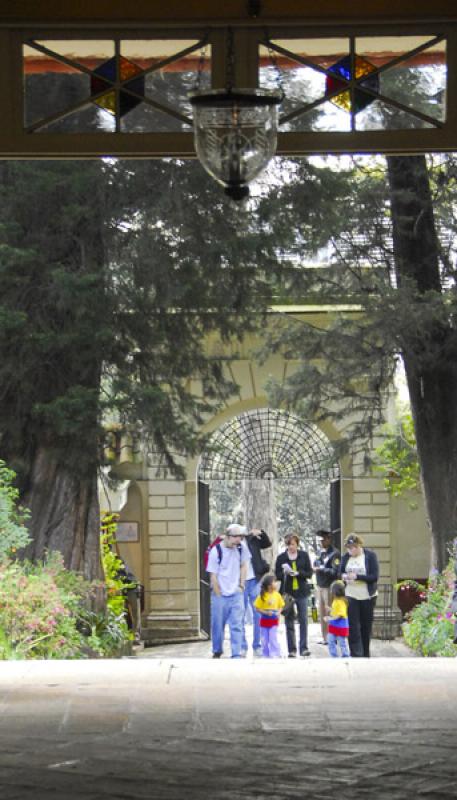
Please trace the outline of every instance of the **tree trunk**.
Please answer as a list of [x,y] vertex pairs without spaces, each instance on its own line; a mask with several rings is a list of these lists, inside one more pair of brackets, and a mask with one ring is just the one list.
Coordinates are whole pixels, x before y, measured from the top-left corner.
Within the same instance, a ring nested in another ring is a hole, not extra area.
[[29,525],[32,541],[26,552],[26,556],[35,560],[43,558],[47,550],[57,550],[62,553],[65,567],[80,572],[89,580],[100,579],[102,575],[100,552],[100,518],[98,497],[96,468],[84,475],[76,475],[47,448],[41,447],[37,452],[31,469],[28,489],[21,502],[31,510],[31,516]]
[[414,288],[417,293],[415,301],[423,324],[423,340],[418,344],[417,332],[414,325],[411,337],[406,333],[402,342],[402,351],[414,423],[426,510],[431,531],[432,545],[432,565],[441,571],[449,559],[448,548],[457,531],[457,372],[455,331],[442,315],[439,319],[431,314],[427,316],[427,292],[442,293],[439,265],[439,244],[434,222],[433,208],[425,156],[403,157],[392,156],[387,159],[390,185],[396,277],[399,287]]
[[[277,518],[274,485],[274,481],[271,479],[267,480],[243,480],[242,484],[244,517],[245,523],[249,530],[253,528],[259,528],[265,530],[268,534],[272,542],[271,555],[273,565],[277,555],[278,545]],[[263,554],[268,559],[270,550],[266,550]]]

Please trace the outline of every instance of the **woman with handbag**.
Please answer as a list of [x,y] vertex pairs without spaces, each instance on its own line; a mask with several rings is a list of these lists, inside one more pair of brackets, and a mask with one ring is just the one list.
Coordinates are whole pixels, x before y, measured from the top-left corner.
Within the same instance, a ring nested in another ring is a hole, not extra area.
[[287,549],[277,557],[275,568],[276,579],[281,583],[280,589],[285,601],[284,613],[286,628],[288,652],[289,658],[297,657],[297,647],[295,627],[295,606],[297,610],[300,632],[299,647],[300,656],[306,657],[310,655],[307,642],[308,630],[307,616],[308,612],[308,597],[311,591],[311,586],[308,580],[313,574],[311,562],[307,552],[299,548],[300,541],[298,534],[292,533],[285,538]]

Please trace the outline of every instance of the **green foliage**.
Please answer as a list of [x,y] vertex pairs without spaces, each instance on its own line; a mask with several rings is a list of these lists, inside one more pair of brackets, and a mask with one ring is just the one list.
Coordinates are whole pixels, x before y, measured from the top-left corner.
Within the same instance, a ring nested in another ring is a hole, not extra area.
[[445,570],[432,576],[427,587],[421,585],[413,581],[404,581],[399,584],[399,588],[411,586],[420,591],[423,602],[418,605],[409,613],[407,621],[403,626],[403,636],[408,646],[424,657],[440,656],[445,657],[457,657],[457,645],[453,643],[454,635],[454,625],[455,615],[451,608],[451,600],[455,577],[453,560]]
[[401,496],[410,491],[420,492],[420,469],[418,459],[414,427],[411,413],[404,411],[399,417],[394,426],[385,426],[385,437],[382,444],[376,448],[376,456],[380,463],[374,468],[383,475],[385,488],[394,496]]
[[[384,423],[386,394],[392,386],[398,360],[407,354],[417,375],[427,376],[438,368],[444,376],[452,366],[457,302],[451,270],[454,256],[456,222],[455,203],[455,161],[443,159],[439,168],[444,173],[438,185],[435,180],[438,171],[430,158],[426,169],[411,158],[404,163],[414,162],[419,178],[430,182],[437,223],[437,238],[424,234],[428,246],[435,247],[426,283],[423,269],[419,266],[420,244],[413,264],[405,255],[397,259],[392,243],[393,216],[389,181],[390,173],[383,158],[358,158],[343,163],[331,158],[309,163],[305,159],[295,163],[288,180],[273,196],[266,199],[264,212],[281,251],[292,254],[293,268],[287,272],[289,295],[306,304],[327,307],[325,320],[315,314],[280,316],[268,336],[263,356],[268,357],[272,349],[295,361],[295,369],[283,383],[269,386],[272,402],[295,411],[306,419],[344,421],[344,435],[351,444],[360,443],[360,449],[368,449]],[[412,183],[409,191],[413,197],[417,187]]]
[[85,646],[100,656],[109,657],[116,657],[124,653],[133,637],[128,629],[126,624],[124,610],[117,615],[109,604],[105,612],[96,612],[82,609],[79,616],[79,626],[85,636]]
[[64,568],[62,556],[54,550],[45,561],[36,563],[4,561],[0,566],[0,660],[23,659],[69,659],[86,658],[94,655],[107,656],[118,655],[130,639],[123,619],[118,618],[111,610],[97,615],[90,611],[91,597],[95,587],[81,576]]
[[127,626],[124,615],[125,609],[125,590],[133,586],[133,585],[126,582],[122,575],[124,568],[124,564],[121,558],[116,554],[116,540],[115,536],[119,515],[114,513],[106,513],[102,515],[101,532],[101,553],[107,596],[107,607],[110,615],[125,625],[126,634],[128,634]]
[[19,550],[27,545],[30,540],[28,532],[23,523],[27,518],[28,514],[27,510],[17,505],[18,502],[19,492],[13,485],[15,477],[14,471],[8,469],[4,461],[0,460],[0,564],[12,556]]

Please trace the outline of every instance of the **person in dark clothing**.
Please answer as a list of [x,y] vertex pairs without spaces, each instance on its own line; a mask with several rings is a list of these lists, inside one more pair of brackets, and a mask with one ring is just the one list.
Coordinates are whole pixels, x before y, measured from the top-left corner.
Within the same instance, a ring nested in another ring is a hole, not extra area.
[[125,611],[128,628],[133,631],[135,644],[139,644],[141,640],[141,604],[142,586],[125,561],[119,554],[118,557],[122,563],[118,571],[116,577],[122,580],[124,584],[123,592],[125,599]]
[[316,576],[317,592],[317,603],[322,635],[322,639],[321,644],[327,644],[328,625],[324,618],[328,615],[328,609],[331,605],[330,588],[331,584],[335,581],[338,575],[341,559],[339,550],[334,547],[331,532],[324,530],[318,530],[315,536],[321,539],[321,549],[317,557],[314,562],[314,571]]
[[257,582],[269,571],[270,567],[268,563],[263,557],[261,551],[266,549],[272,546],[271,540],[263,529],[252,529],[247,536],[245,540],[251,554],[252,566]]
[[312,577],[313,571],[308,553],[303,550],[299,549],[299,536],[294,533],[286,536],[287,549],[277,557],[275,568],[276,579],[281,583],[280,590],[283,595],[289,595],[293,600],[291,604],[286,603],[285,617],[288,652],[290,658],[296,657],[297,653],[295,626],[295,605],[297,609],[300,632],[299,651],[301,656],[309,656],[310,652],[308,648],[307,638],[308,630],[307,621],[308,599],[311,589],[308,579]]
[[[255,606],[255,601],[259,595],[261,578],[269,571],[269,564],[263,557],[261,551],[271,547],[271,541],[264,530],[254,528],[245,536],[245,541],[251,556],[251,561],[248,565],[244,594],[245,615],[249,606],[251,607],[253,620],[253,652],[259,656],[261,653],[260,626],[260,616]],[[243,635],[242,654],[246,655],[248,648],[248,644],[245,633],[245,625],[243,625]]]
[[377,583],[379,575],[378,559],[375,552],[364,547],[363,538],[351,532],[346,538],[345,543],[347,550],[341,561],[340,575],[346,584],[346,597],[348,601],[349,635],[349,645],[351,657],[369,657],[372,626],[377,593]]

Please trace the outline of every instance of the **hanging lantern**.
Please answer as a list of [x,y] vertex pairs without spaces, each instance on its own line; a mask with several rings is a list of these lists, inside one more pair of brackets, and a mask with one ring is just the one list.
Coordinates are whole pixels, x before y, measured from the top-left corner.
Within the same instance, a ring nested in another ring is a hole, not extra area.
[[265,167],[275,153],[277,140],[278,111],[277,107],[283,98],[279,93],[265,90],[231,88],[224,90],[217,90],[191,93],[190,98],[194,113],[194,137],[196,153],[201,163],[208,173],[224,186],[226,194],[236,201],[240,201],[250,195],[248,185]]

